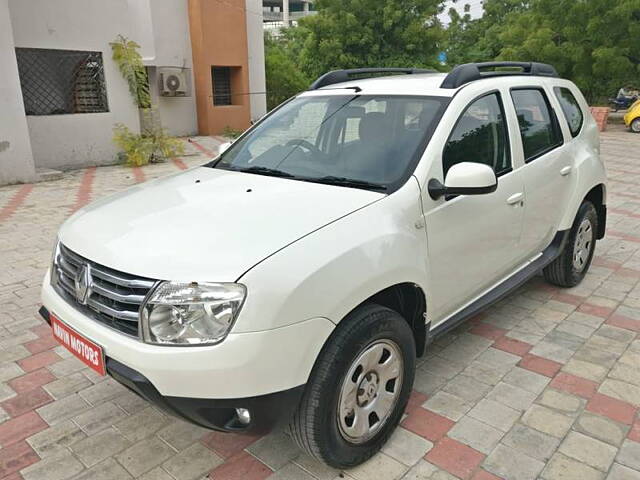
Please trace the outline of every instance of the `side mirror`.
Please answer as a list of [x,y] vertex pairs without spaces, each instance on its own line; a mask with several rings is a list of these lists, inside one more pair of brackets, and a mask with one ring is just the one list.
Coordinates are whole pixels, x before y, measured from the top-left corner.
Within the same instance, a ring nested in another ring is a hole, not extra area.
[[450,168],[443,184],[438,180],[434,178],[428,181],[428,191],[431,198],[435,200],[439,199],[442,195],[478,195],[492,193],[497,189],[497,179],[492,168],[488,165],[470,162],[464,162],[454,165]]
[[218,149],[218,153],[219,155],[225,152],[232,144],[232,142],[226,142],[219,145]]

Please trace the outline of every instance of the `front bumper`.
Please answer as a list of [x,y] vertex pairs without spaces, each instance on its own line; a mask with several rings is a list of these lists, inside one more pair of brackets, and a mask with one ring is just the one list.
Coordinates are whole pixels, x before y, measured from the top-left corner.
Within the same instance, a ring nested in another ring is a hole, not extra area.
[[47,309],[80,334],[103,348],[106,356],[143,375],[162,396],[201,399],[240,399],[257,397],[288,390],[305,384],[321,348],[335,327],[333,323],[323,318],[312,318],[283,328],[245,333],[232,333],[220,344],[208,346],[190,346],[186,347],[150,345],[116,331],[86,316],[61,297],[51,286],[47,274],[42,289],[42,303]]
[[[167,413],[184,419],[205,428],[229,432],[244,432],[248,431],[260,433],[267,432],[278,424],[287,422],[300,400],[306,386],[302,385],[287,390],[253,397],[226,399],[209,399],[167,396],[163,396],[147,378],[139,372],[111,358],[106,357],[106,372],[117,381],[141,397],[160,408]],[[236,408],[243,408],[248,410],[250,414],[250,423],[241,422],[236,413]],[[50,324],[50,313],[44,306],[38,311],[45,320]]]

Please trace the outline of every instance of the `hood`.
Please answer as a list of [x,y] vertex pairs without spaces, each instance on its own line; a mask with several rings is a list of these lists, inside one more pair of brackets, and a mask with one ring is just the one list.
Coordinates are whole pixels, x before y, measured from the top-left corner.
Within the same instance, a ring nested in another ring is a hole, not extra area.
[[78,211],[63,224],[59,236],[61,242],[71,250],[98,263],[129,274],[164,280],[225,282],[237,280],[243,273],[268,256],[305,235],[384,196],[380,193],[359,189],[311,183],[289,179],[200,167],[186,172],[148,182],[96,202]]

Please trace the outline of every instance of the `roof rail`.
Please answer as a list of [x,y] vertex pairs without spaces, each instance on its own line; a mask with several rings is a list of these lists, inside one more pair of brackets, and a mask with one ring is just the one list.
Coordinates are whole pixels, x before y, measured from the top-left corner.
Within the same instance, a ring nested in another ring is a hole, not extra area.
[[437,73],[435,70],[410,68],[357,68],[359,69],[336,70],[328,72],[318,78],[310,85],[309,90],[316,90],[323,87],[352,80],[351,76],[359,76],[359,78],[366,78],[367,75],[371,77],[380,74],[396,74],[394,73],[405,74]]
[[[533,62],[485,62],[483,63],[470,63],[457,66],[448,74],[441,85],[441,88],[448,89],[453,89],[458,88],[463,85],[482,78],[515,75],[525,75],[549,77],[557,77],[559,76],[554,67],[548,64]],[[517,68],[521,71],[496,70],[490,71],[481,71],[495,68]]]

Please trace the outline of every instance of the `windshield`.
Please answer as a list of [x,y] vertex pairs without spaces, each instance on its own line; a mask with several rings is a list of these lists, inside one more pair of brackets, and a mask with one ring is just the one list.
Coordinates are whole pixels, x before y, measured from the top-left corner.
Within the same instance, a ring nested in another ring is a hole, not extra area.
[[210,167],[287,177],[308,181],[385,191],[413,171],[416,155],[423,150],[434,125],[441,116],[447,99],[436,97],[401,96],[372,96],[352,95],[315,96],[299,97],[285,104],[235,143]]

